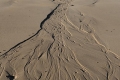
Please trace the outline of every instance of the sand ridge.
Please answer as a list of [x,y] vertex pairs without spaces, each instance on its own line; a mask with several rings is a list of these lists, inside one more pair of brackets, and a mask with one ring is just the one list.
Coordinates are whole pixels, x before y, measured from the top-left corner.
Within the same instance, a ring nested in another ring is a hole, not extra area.
[[[120,78],[119,76],[120,72],[120,61],[119,56],[115,53],[109,50],[98,37],[95,31],[95,29],[88,24],[81,22],[83,21],[78,22],[81,24],[77,27],[69,18],[68,13],[70,9],[71,4],[73,0],[55,0],[52,2],[54,2],[58,4],[54,10],[50,13],[47,16],[41,23],[40,27],[41,29],[34,35],[28,39],[18,44],[2,55],[0,57],[0,79],[3,80],[119,80]],[[85,17],[81,13],[80,18]]]

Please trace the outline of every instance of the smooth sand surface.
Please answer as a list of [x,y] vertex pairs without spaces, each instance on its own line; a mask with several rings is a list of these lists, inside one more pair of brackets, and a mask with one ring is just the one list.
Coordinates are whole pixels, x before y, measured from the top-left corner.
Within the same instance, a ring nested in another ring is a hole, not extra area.
[[28,38],[36,33],[40,28],[40,24],[47,15],[48,14],[56,7],[56,4],[54,4],[50,1],[46,0],[35,0],[37,1],[29,0],[0,0],[0,50],[1,54],[8,50],[15,45],[20,42]]
[[[86,16],[85,22],[91,26],[95,29],[96,33],[105,44],[106,44],[107,48],[118,54],[120,57],[120,41],[119,43],[120,39],[120,15],[119,17],[120,11],[120,4],[119,0],[78,0],[74,0],[73,4],[77,4],[73,7],[75,7],[74,10],[80,11],[82,13]],[[78,4],[80,3],[81,5]],[[89,1],[90,1],[91,1],[90,3]],[[93,3],[92,1],[94,1]]]
[[[0,48],[5,52],[1,52],[0,59],[0,80],[120,80],[120,53],[119,46],[120,48],[119,39],[120,39],[119,35],[120,15],[119,17],[120,9],[119,11],[120,4],[119,0],[79,0],[35,0],[37,1],[29,0],[5,0],[0,2],[1,6],[0,11],[1,11],[0,16]],[[7,51],[3,50],[6,49]],[[33,33],[35,34],[30,34]]]

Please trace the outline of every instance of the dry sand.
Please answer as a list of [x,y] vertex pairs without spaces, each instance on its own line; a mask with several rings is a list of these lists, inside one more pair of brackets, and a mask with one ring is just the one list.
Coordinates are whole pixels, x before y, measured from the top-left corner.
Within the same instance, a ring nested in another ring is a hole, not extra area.
[[36,33],[40,28],[39,26],[40,24],[46,16],[48,14],[56,7],[56,4],[55,4],[48,0],[35,0],[37,1],[29,0],[0,0],[0,50],[1,54],[2,54],[9,49],[18,43],[28,38]]
[[[120,9],[119,11],[120,4],[119,0],[79,0],[35,0],[37,1],[29,0],[2,0],[0,3],[0,46],[1,50],[0,61],[0,80],[120,80],[120,52],[119,48],[120,46],[119,42],[120,38],[119,34],[120,16],[119,17]],[[7,49],[6,53],[1,51],[5,49]],[[15,46],[12,49],[11,46]]]

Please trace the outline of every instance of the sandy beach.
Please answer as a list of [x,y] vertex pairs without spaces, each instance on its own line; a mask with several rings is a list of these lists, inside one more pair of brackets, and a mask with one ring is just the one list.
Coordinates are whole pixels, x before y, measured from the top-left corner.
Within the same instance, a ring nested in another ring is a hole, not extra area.
[[120,26],[119,28],[120,22],[120,1],[118,0],[60,0],[34,0],[36,1],[30,0],[1,0],[0,3],[0,80],[120,80],[120,48],[119,50],[120,44]]

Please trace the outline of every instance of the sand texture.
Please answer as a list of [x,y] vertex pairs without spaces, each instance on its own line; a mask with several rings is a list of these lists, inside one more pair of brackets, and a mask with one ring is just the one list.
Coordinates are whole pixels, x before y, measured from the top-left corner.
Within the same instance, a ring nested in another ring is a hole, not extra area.
[[[37,33],[34,34],[34,35],[27,39],[19,43],[3,54],[0,55],[0,80],[120,80],[120,59],[119,54],[114,52],[107,47],[106,42],[104,42],[104,37],[100,36],[101,34],[98,33],[97,29],[99,30],[99,29],[94,27],[98,25],[99,25],[97,18],[98,17],[94,18],[95,16],[88,17],[86,11],[86,14],[83,13],[85,9],[81,8],[81,11],[75,10],[75,3],[76,5],[80,1],[79,5],[83,5],[80,7],[83,7],[87,5],[88,7],[92,7],[96,6],[98,2],[103,0],[96,1],[98,0],[49,0],[49,2],[50,2],[56,5],[56,6],[51,12],[47,14],[47,16],[40,24],[40,28]],[[90,22],[87,20],[89,20],[93,21],[91,23],[87,23]],[[13,1],[18,1],[16,0],[10,0]]]

